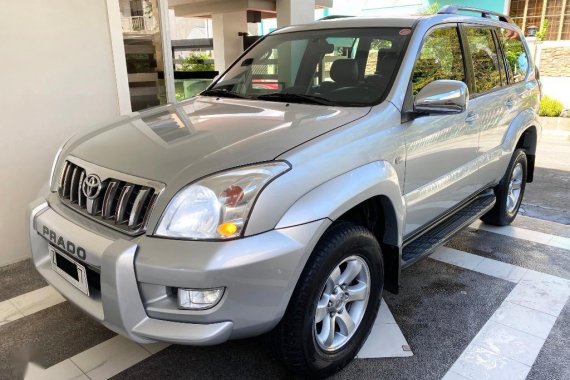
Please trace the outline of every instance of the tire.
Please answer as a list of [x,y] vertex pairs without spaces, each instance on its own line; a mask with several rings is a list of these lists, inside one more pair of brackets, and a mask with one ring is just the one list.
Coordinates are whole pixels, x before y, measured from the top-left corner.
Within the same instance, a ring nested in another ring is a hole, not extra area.
[[517,149],[513,154],[505,175],[498,185],[494,190],[497,201],[494,207],[486,214],[481,218],[485,223],[493,225],[502,226],[509,225],[515,218],[518,213],[523,198],[526,185],[527,171],[527,160],[526,153],[521,149]]
[[[297,284],[283,318],[272,333],[273,346],[277,355],[290,370],[297,375],[314,378],[327,376],[340,370],[354,358],[368,336],[376,318],[381,300],[384,278],[383,260],[380,245],[371,232],[365,228],[351,223],[343,222],[334,225],[323,235],[306,265]],[[355,327],[351,330],[347,326],[351,324],[342,321],[352,319]],[[353,281],[341,281],[352,278],[349,274],[358,272]],[[362,291],[364,280],[368,280],[367,291]],[[330,325],[335,327],[332,335],[334,339],[330,339]],[[348,293],[353,293],[354,300],[346,299]],[[338,284],[334,285],[334,278],[338,279]],[[322,316],[322,322],[317,322]]]

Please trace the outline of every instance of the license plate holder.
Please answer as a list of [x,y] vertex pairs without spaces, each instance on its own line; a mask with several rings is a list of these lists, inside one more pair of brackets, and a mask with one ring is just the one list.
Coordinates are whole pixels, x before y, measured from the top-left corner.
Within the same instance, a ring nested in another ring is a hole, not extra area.
[[74,260],[66,255],[61,253],[49,244],[48,249],[50,256],[51,266],[53,270],[82,292],[89,296],[89,288],[87,280],[87,275],[85,266]]

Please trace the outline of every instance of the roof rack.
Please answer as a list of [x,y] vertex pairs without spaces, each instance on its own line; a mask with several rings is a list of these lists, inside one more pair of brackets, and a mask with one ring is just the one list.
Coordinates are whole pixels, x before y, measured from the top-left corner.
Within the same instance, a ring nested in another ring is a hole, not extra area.
[[318,21],[330,20],[344,18],[348,18],[353,17],[355,16],[347,15],[330,15],[322,18],[318,19]]
[[504,14],[488,10],[476,8],[468,7],[464,7],[452,5],[447,5],[440,8],[437,14],[456,14],[460,11],[472,12],[476,13],[480,13],[482,18],[491,18],[491,16],[496,16],[499,21],[506,22],[512,24],[514,24],[513,20],[508,16]]

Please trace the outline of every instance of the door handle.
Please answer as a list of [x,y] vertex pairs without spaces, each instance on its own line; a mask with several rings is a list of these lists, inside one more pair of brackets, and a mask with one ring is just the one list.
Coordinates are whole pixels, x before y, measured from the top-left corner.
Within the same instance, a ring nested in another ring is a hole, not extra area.
[[509,107],[507,108],[512,108],[514,105],[514,100],[511,98],[510,98],[505,101],[505,106]]
[[468,113],[465,119],[465,122],[468,123],[474,123],[479,117],[480,116],[476,113],[472,111]]

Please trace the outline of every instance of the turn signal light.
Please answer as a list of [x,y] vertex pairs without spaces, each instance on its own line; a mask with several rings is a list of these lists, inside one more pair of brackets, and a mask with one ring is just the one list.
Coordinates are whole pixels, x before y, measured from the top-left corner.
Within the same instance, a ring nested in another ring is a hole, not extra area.
[[234,235],[237,231],[238,230],[238,226],[232,222],[225,222],[217,227],[217,231],[221,236],[226,237],[230,237]]

